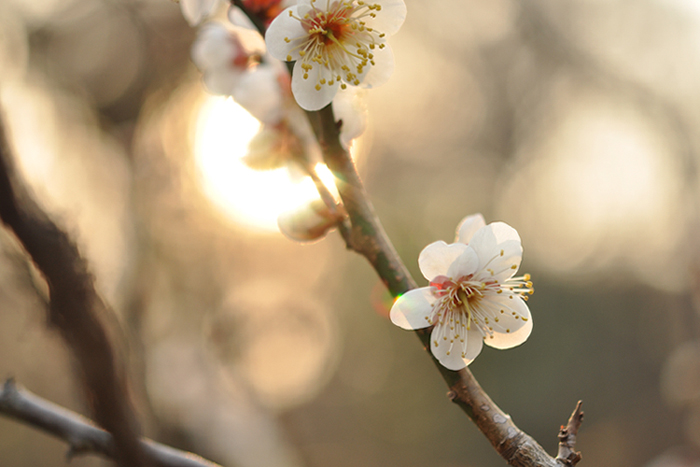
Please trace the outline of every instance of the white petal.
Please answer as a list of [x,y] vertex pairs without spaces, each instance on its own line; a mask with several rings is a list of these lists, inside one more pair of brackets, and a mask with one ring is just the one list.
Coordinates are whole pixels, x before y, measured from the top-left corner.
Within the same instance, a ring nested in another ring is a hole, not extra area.
[[277,77],[277,69],[270,65],[260,65],[252,71],[245,72],[241,77],[238,84],[234,89],[233,95],[234,99],[252,115],[263,123],[272,124],[280,123],[283,113],[282,103],[283,97],[282,92]]
[[361,82],[360,87],[368,89],[382,85],[390,78],[394,70],[394,57],[390,46],[386,45],[383,49],[375,48],[374,57],[375,65],[364,68],[367,70],[365,74],[358,77]]
[[465,217],[458,225],[457,230],[456,241],[465,244],[469,243],[475,232],[486,225],[483,215],[478,213]]
[[500,222],[494,222],[478,230],[474,235],[469,243],[472,248],[476,251],[480,259],[480,269],[490,267],[491,263],[501,257],[500,253],[503,245],[507,242],[516,242],[514,243],[508,243],[509,250],[518,251],[520,256],[522,255],[522,249],[519,236],[516,230],[504,223]]
[[[481,351],[483,344],[483,338],[480,332],[473,329],[467,332],[464,338],[466,342],[462,343],[457,339],[453,338],[453,332],[441,325],[437,325],[433,330],[431,334],[431,351],[441,364],[448,369],[456,371],[466,367],[478,356]],[[443,339],[447,335],[447,340]],[[455,343],[450,341],[454,339]],[[466,351],[463,350],[466,346]]]
[[232,63],[234,57],[241,51],[235,49],[235,41],[231,38],[230,33],[224,26],[218,23],[208,23],[199,29],[191,50],[191,57],[196,66],[202,71],[214,68],[223,68]]
[[241,73],[240,73],[234,69],[226,67],[212,70],[210,70],[204,75],[203,80],[208,91],[214,94],[227,95],[232,95],[240,81]]
[[338,91],[339,87],[339,82],[335,79],[333,85],[323,84],[317,91],[316,86],[321,78],[325,78],[326,82],[330,82],[332,78],[331,71],[324,67],[314,64],[314,68],[309,71],[309,78],[303,79],[304,71],[301,67],[302,61],[297,61],[294,67],[292,79],[292,92],[298,104],[304,109],[310,111],[319,110],[330,104]]
[[[493,329],[493,337],[487,337],[485,343],[493,348],[502,349],[508,349],[519,345],[526,341],[532,331],[533,325],[533,321],[529,309],[524,301],[519,296],[514,296],[513,299],[504,298],[500,298],[496,304],[495,315],[498,319],[497,323],[494,318],[490,319],[490,325]],[[514,311],[517,315],[512,315]],[[526,320],[521,319],[523,316]],[[500,310],[504,310],[502,314]]]
[[191,26],[196,26],[205,18],[209,16],[218,4],[218,0],[181,0],[180,3],[182,13],[184,17]]
[[419,267],[422,273],[426,279],[431,280],[440,275],[446,275],[451,264],[467,249],[466,245],[457,243],[448,245],[443,241],[437,241],[425,247],[421,252],[418,259]]
[[449,267],[446,276],[452,278],[457,279],[474,273],[477,269],[479,265],[479,259],[477,254],[471,247],[467,246],[467,249],[458,257],[453,262]]
[[510,240],[498,245],[495,251],[493,251],[491,257],[488,254],[480,255],[480,263],[479,267],[480,271],[479,279],[484,280],[494,279],[500,283],[504,282],[515,274],[520,266],[522,259],[522,247],[520,243],[514,240]]
[[228,11],[227,15],[229,20],[233,25],[242,27],[248,29],[257,30],[255,26],[249,18],[238,8],[232,5],[231,6]]
[[390,313],[390,319],[396,325],[404,329],[411,330],[424,328],[430,326],[429,318],[432,311],[432,305],[435,300],[431,287],[424,287],[411,290],[398,298],[392,307]]
[[341,132],[340,136],[343,146],[347,148],[353,140],[361,135],[366,130],[367,116],[367,107],[365,97],[365,93],[354,86],[338,92],[332,102],[334,115],[337,121],[342,123],[340,127]]
[[[269,53],[274,57],[283,61],[288,61],[288,55],[292,57],[290,61],[300,59],[298,52],[293,50],[298,44],[297,39],[304,38],[308,35],[302,26],[300,21],[290,16],[290,10],[295,16],[298,14],[296,6],[288,8],[280,13],[270,24],[265,35],[265,40]],[[290,40],[288,43],[285,38]]]
[[381,5],[381,9],[371,23],[371,26],[379,31],[388,35],[392,35],[396,33],[404,23],[406,17],[407,9],[403,0],[375,0],[371,3]]

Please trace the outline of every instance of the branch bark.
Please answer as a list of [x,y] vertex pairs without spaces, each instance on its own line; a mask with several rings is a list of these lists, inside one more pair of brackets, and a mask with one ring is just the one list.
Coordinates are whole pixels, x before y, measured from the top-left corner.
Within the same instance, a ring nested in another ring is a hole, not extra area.
[[[348,246],[367,259],[394,297],[398,296],[416,287],[416,283],[399,257],[376,215],[349,153],[343,147],[339,139],[340,126],[335,120],[331,105],[319,111],[307,113],[324,155],[324,161],[336,177],[338,190],[352,225]],[[553,458],[532,438],[516,426],[508,415],[501,410],[482,389],[468,368],[456,372],[446,369],[430,354],[430,328],[414,331],[450,389],[448,397],[461,408],[474,422],[501,456],[513,467],[557,467],[569,465],[565,459]]]
[[48,322],[58,330],[73,356],[86,398],[90,405],[98,423],[114,436],[115,458],[121,466],[137,467],[145,465],[141,446],[138,440],[135,421],[128,400],[124,370],[117,359],[106,328],[99,318],[110,312],[95,289],[93,277],[74,243],[49,217],[32,198],[14,170],[9,141],[4,123],[0,115],[0,218],[5,226],[13,231],[47,282],[49,289],[50,301],[48,311]]
[[[68,458],[83,454],[97,454],[115,460],[117,459],[114,438],[110,433],[97,427],[90,421],[80,415],[50,402],[19,386],[10,378],[5,383],[0,394],[0,412],[10,417],[51,434],[64,441],[69,445]],[[140,442],[140,446],[152,467],[220,467],[220,466],[195,455],[143,438]]]

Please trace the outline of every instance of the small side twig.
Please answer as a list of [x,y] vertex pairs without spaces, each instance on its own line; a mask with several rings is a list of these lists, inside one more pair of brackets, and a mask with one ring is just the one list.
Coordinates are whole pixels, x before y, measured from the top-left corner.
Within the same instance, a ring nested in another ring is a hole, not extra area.
[[566,426],[562,426],[558,434],[559,444],[558,454],[556,459],[561,464],[567,466],[575,466],[581,460],[582,456],[580,452],[575,451],[575,447],[578,430],[583,420],[584,414],[582,410],[582,401],[579,401],[568,422]]
[[[88,454],[97,454],[113,460],[117,459],[116,455],[114,439],[110,433],[98,427],[94,423],[78,414],[50,402],[17,385],[12,379],[7,379],[0,393],[0,412],[10,417],[51,434],[64,441],[70,446],[67,455],[69,459],[77,455]],[[220,466],[193,454],[175,449],[142,437],[140,445],[151,466],[156,467],[220,467]]]

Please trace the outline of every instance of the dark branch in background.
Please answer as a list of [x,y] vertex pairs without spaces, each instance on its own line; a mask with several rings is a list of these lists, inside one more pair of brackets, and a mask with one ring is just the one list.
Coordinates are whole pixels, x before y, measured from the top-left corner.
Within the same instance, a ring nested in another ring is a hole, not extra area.
[[[55,436],[69,444],[68,458],[83,454],[98,454],[111,459],[116,459],[113,436],[108,432],[101,429],[80,415],[47,401],[16,385],[13,380],[7,380],[0,394],[0,412]],[[141,439],[140,445],[151,466],[156,467],[221,467],[193,454],[174,449],[147,439]]]
[[117,462],[122,466],[136,467],[144,465],[143,453],[136,434],[134,419],[128,401],[124,372],[116,357],[107,332],[99,317],[109,311],[94,288],[93,277],[74,243],[47,215],[30,196],[13,169],[10,146],[3,121],[0,116],[0,219],[17,237],[47,282],[49,289],[50,301],[48,311],[48,322],[58,330],[72,354],[86,398],[98,423],[113,435]]

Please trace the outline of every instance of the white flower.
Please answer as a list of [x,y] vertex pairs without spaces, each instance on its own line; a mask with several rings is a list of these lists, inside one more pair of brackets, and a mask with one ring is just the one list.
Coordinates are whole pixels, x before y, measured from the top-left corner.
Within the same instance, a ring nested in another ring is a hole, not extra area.
[[293,72],[292,92],[299,105],[306,110],[318,110],[329,104],[340,88],[345,89],[347,84],[369,88],[383,84],[393,72],[394,64],[393,54],[386,41],[386,37],[396,33],[405,20],[406,8],[404,0],[373,0],[369,3],[361,0],[299,0],[298,4],[283,11],[270,25],[266,34],[266,41],[269,51],[274,57],[286,61],[296,61]]
[[195,26],[211,15],[219,4],[219,0],[180,0],[181,11],[184,17],[190,26]]
[[235,33],[219,23],[208,23],[198,30],[196,38],[192,46],[191,54],[193,62],[204,74],[204,82],[209,91],[216,94],[231,95],[234,89],[239,82],[241,76],[248,68],[249,56]]
[[252,115],[263,123],[275,124],[282,120],[284,92],[280,81],[287,73],[282,64],[271,58],[263,63],[257,63],[261,56],[253,52],[249,52],[243,44],[241,35],[247,31],[231,30],[219,23],[208,23],[199,30],[191,52],[193,62],[204,74],[203,80],[207,89],[214,94],[230,95]]
[[534,291],[529,275],[514,277],[522,258],[521,240],[517,232],[506,223],[496,222],[486,225],[480,213],[466,218],[458,226],[456,243],[450,244],[440,241],[430,244],[420,253],[418,262],[421,272],[430,282],[430,286],[411,290],[397,299],[390,312],[392,322],[402,328],[411,330],[434,326],[431,335],[431,352],[449,370],[459,370],[471,363],[481,351],[483,343],[498,349],[507,349],[521,344],[531,335],[532,321],[526,300]]

